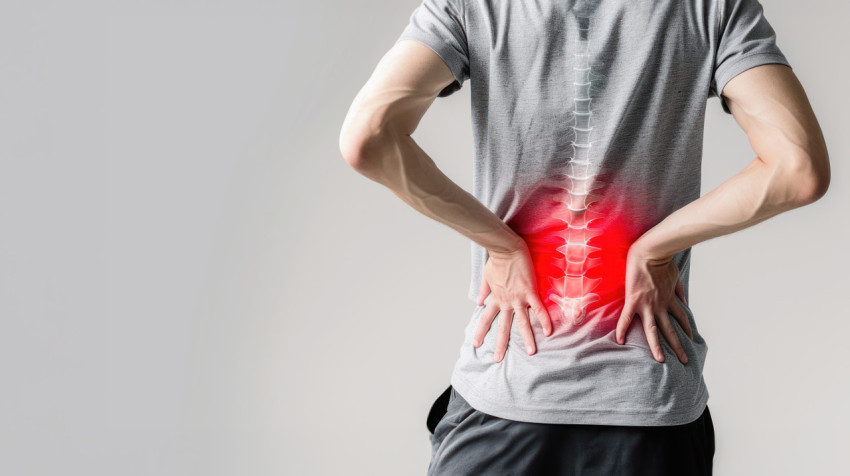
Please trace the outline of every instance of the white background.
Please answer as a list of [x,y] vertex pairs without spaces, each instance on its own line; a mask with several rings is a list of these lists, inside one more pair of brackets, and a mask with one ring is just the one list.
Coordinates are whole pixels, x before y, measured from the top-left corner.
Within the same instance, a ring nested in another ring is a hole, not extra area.
[[[338,131],[351,100],[400,33],[419,1],[388,2],[174,1],[4,1],[0,22],[0,403],[0,473],[8,475],[424,475],[431,453],[424,419],[433,400],[447,384],[473,305],[466,297],[469,275],[469,240],[414,211],[387,190],[350,170],[338,151]],[[764,0],[765,14],[777,32],[778,42],[806,89],[826,136],[832,161],[832,187],[822,200],[735,234],[695,246],[692,259],[690,302],[709,347],[705,373],[717,435],[716,474],[726,475],[838,474],[846,468],[849,417],[847,355],[850,286],[847,95],[848,4],[840,1]],[[472,146],[468,84],[455,95],[435,102],[414,137],[452,179],[471,190]],[[754,156],[742,131],[712,98],[706,121],[703,194],[745,166]]]

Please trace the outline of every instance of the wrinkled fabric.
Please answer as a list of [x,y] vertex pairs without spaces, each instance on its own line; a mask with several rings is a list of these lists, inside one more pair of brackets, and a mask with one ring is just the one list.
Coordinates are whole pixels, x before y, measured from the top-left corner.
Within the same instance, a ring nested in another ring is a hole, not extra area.
[[[450,383],[478,410],[498,417],[525,422],[630,425],[675,425],[694,421],[701,415],[710,396],[702,374],[708,347],[700,332],[692,309],[677,298],[695,335],[690,340],[672,314],[668,315],[690,361],[683,365],[662,336],[663,364],[654,360],[638,316],[631,322],[624,345],[617,345],[614,331],[624,303],[626,254],[631,244],[648,229],[700,196],[704,117],[709,97],[718,97],[731,78],[755,66],[772,63],[790,66],[776,43],[776,36],[758,0],[423,0],[397,40],[411,39],[427,45],[443,59],[456,79],[439,94],[448,97],[469,82],[474,145],[473,195],[527,241],[534,264],[539,294],[551,317],[556,331],[546,338],[535,315],[530,315],[538,352],[528,357],[517,326],[512,326],[507,354],[499,364],[493,361],[499,315],[479,348],[471,344],[483,306],[472,308]],[[472,275],[467,297],[476,302],[487,252],[472,241]],[[673,256],[688,297],[691,247]]]

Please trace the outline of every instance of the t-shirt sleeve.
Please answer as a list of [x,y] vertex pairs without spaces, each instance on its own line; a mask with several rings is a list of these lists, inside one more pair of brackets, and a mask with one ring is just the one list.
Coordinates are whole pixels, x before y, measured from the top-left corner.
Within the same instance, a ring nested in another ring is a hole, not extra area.
[[719,0],[719,8],[718,41],[709,97],[719,97],[724,112],[732,114],[721,95],[724,87],[732,78],[748,69],[764,64],[777,63],[792,67],[777,45],[775,32],[764,15],[763,8],[758,0]]
[[432,49],[448,66],[455,78],[454,82],[447,86],[439,93],[438,97],[447,96],[460,89],[465,80],[469,78],[469,61],[468,46],[464,22],[464,15],[463,0],[424,0],[411,14],[408,24],[395,42],[407,39],[417,40]]

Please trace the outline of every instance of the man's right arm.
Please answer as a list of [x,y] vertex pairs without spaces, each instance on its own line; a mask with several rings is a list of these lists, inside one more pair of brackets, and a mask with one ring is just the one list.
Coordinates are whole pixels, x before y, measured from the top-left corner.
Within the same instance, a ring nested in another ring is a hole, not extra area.
[[790,67],[778,64],[765,64],[747,70],[731,79],[723,89],[722,95],[736,121],[745,132],[757,157],[742,171],[708,193],[671,214],[640,237],[629,251],[649,261],[667,261],[675,254],[697,243],[749,227],[783,212],[812,203],[825,195],[830,181],[830,169],[827,148],[818,122],[802,86]]
[[662,334],[683,362],[688,359],[667,314],[671,312],[690,338],[691,332],[686,315],[673,296],[674,291],[684,303],[685,298],[673,257],[677,253],[700,242],[749,227],[785,211],[812,203],[825,194],[830,180],[830,170],[826,144],[805,92],[790,67],[780,64],[764,64],[746,70],[727,82],[721,94],[735,119],[745,132],[757,157],[743,170],[713,190],[672,213],[642,235],[631,245],[628,253],[624,307],[616,328],[616,341],[623,345],[627,330],[635,314],[640,314],[649,345],[656,360],[664,360],[657,331]]

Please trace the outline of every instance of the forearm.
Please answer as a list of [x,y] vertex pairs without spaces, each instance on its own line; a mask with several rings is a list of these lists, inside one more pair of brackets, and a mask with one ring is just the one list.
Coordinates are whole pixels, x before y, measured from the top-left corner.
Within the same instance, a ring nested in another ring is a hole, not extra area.
[[521,248],[525,244],[521,237],[472,195],[448,178],[419,146],[410,135],[392,131],[387,131],[372,136],[361,153],[365,156],[360,159],[357,171],[368,178],[385,186],[406,203],[423,214],[454,229],[493,253],[509,253]]
[[[650,260],[668,260],[675,254],[700,242],[737,231],[754,225],[783,212],[814,201],[812,180],[808,178],[812,175],[805,165],[791,166],[772,166],[757,157],[746,168],[713,190],[669,215],[642,235],[633,245],[634,252]],[[797,164],[806,164],[802,160]]]

